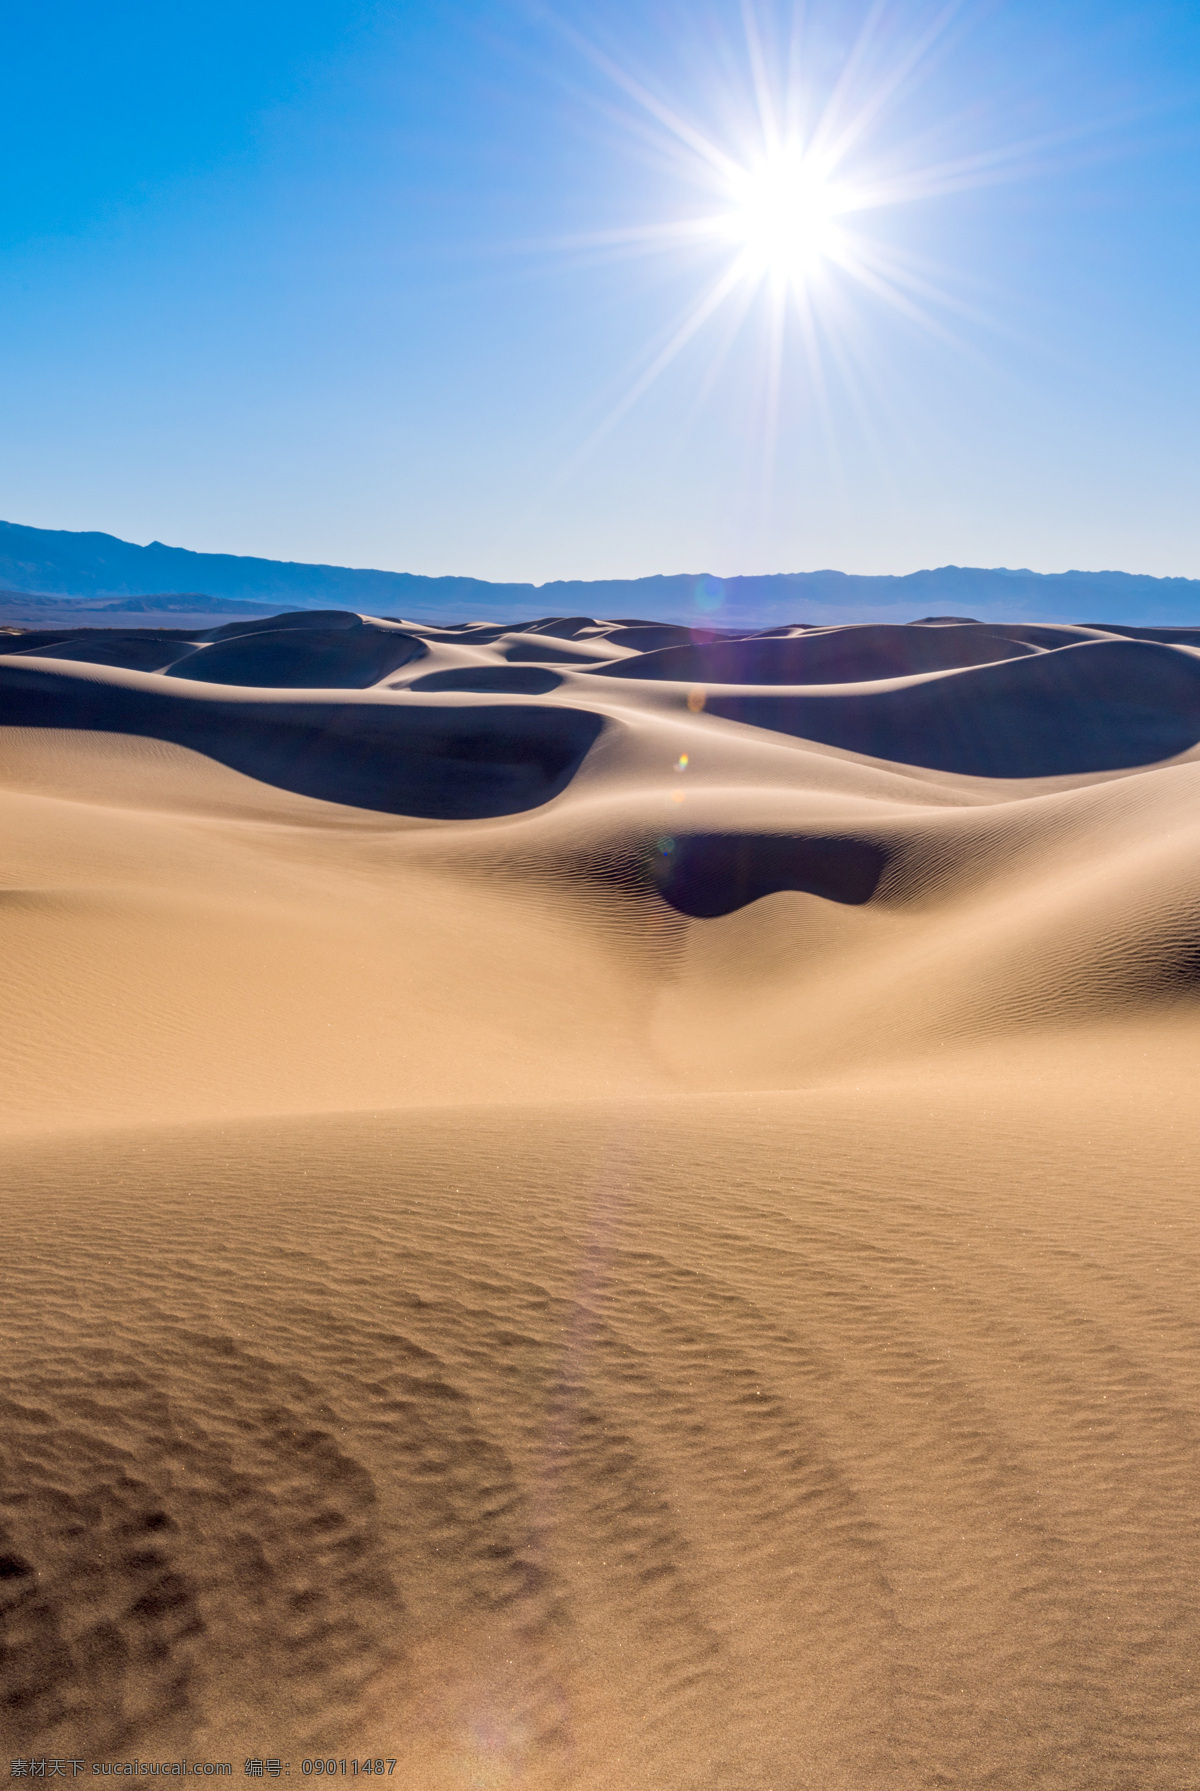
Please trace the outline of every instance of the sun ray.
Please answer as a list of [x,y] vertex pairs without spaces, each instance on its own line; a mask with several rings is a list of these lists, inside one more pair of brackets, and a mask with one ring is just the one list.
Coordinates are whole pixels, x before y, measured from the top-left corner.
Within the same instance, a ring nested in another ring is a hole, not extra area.
[[765,412],[762,439],[762,469],[758,506],[760,523],[765,526],[769,518],[775,487],[776,461],[778,448],[787,312],[787,292],[779,282],[773,282],[773,289],[768,295],[767,354],[765,369]]
[[[830,145],[820,142],[821,131],[818,127],[816,148],[834,166],[840,164],[852,148],[878,119],[888,103],[905,84],[962,8],[963,0],[950,0],[902,55],[895,59],[885,76],[869,88],[860,107],[837,138]],[[882,3],[874,10],[874,16],[881,17],[886,9]]]
[[649,365],[612,409],[584,446],[589,448],[611,430],[654,382],[685,346],[744,279],[744,268],[739,261],[732,264],[701,299],[692,307],[666,344],[654,357]]
[[525,515],[517,519],[508,532],[509,537],[518,534],[536,511],[564,486],[583,463],[612,432],[686,346],[734,292],[745,285],[743,268],[736,261],[725,270],[700,299],[690,306],[662,346],[562,464]]
[[723,306],[724,326],[720,340],[709,354],[698,384],[681,419],[681,430],[684,434],[697,420],[714,393],[752,308],[758,300],[758,292],[748,281],[742,281]]
[[824,152],[823,136],[830,136],[844,100],[853,93],[863,67],[878,24],[887,7],[888,0],[873,0],[836,80],[826,100],[817,123],[812,133],[812,146],[817,153]]
[[736,170],[736,160],[690,122],[677,110],[662,100],[599,47],[563,21],[557,18],[558,27],[582,53],[621,90],[661,124],[681,143],[686,145],[721,175],[728,175]]
[[775,100],[768,74],[758,19],[751,0],[741,0],[741,16],[758,116],[764,139],[771,149],[777,148],[783,138],[775,117]]

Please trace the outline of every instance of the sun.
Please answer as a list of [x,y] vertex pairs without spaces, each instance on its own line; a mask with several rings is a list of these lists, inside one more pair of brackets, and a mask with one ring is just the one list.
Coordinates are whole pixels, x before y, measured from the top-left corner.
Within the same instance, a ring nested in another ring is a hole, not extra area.
[[743,273],[784,283],[799,283],[810,277],[824,260],[836,257],[840,236],[835,220],[841,205],[839,193],[815,159],[798,147],[782,149],[733,174],[728,183],[732,209],[721,221],[721,232],[739,247]]

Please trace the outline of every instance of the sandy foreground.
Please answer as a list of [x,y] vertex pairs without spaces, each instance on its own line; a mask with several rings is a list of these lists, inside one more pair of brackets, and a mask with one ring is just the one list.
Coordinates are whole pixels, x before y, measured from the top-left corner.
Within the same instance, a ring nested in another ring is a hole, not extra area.
[[1196,982],[1200,979],[1200,656],[1185,638],[1125,639],[1113,631],[965,625],[799,631],[741,642],[576,618],[510,629],[436,630],[343,617],[170,633],[10,635],[0,662],[2,1356],[0,1360],[0,1730],[11,1758],[215,1762],[391,1759],[402,1791],[908,1791],[909,1787],[1178,1791],[1200,1783],[1200,1237]]

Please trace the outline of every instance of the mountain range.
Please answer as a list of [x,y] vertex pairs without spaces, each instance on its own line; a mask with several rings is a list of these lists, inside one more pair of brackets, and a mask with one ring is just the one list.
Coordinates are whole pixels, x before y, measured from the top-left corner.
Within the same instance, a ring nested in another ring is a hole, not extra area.
[[980,619],[1189,625],[1200,623],[1200,579],[1164,578],[1114,571],[1052,573],[946,566],[899,575],[860,575],[831,570],[721,578],[708,574],[657,575],[634,579],[556,581],[539,585],[304,563],[188,550],[154,541],[144,547],[101,532],[53,530],[0,521],[0,588],[36,609],[37,599],[131,613],[168,609],[228,613],[233,607],[342,609],[423,620],[581,614],[759,628],[790,622],[907,621],[931,615],[957,615]]

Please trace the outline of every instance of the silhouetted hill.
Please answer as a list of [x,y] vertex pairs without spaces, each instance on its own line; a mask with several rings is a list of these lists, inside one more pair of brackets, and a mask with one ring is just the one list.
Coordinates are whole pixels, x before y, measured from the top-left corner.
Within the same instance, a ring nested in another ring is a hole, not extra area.
[[786,622],[906,621],[926,615],[955,615],[987,620],[1082,621],[1175,625],[1200,624],[1200,579],[1154,577],[1113,571],[1042,574],[1027,570],[944,567],[901,575],[861,576],[831,570],[722,579],[709,575],[682,574],[626,580],[558,581],[538,586],[193,552],[155,542],[142,547],[103,533],[47,530],[0,522],[0,583],[12,591],[135,609],[159,593],[204,593],[218,607],[228,602],[292,608],[334,608],[423,619],[470,615],[487,619],[534,614],[636,615],[644,618],[759,627]]

